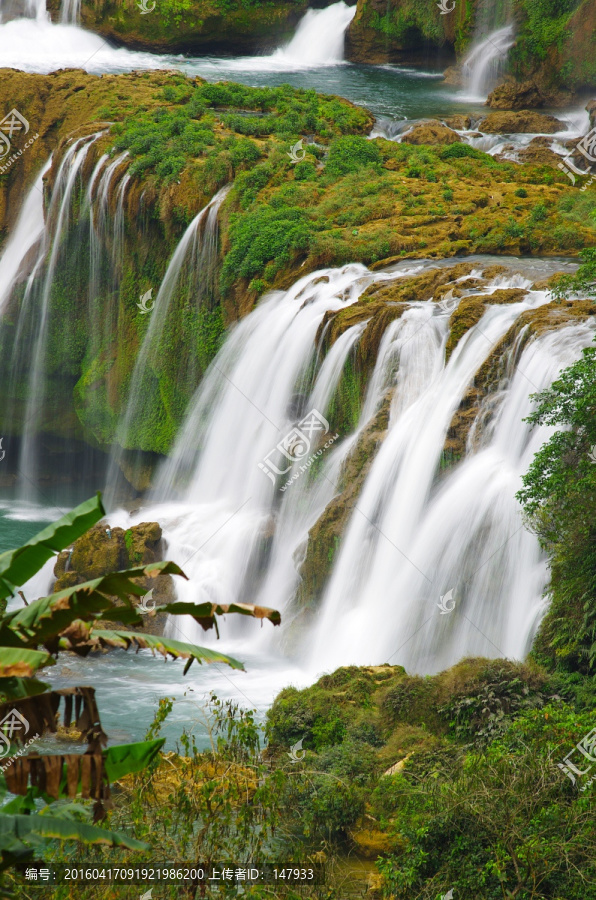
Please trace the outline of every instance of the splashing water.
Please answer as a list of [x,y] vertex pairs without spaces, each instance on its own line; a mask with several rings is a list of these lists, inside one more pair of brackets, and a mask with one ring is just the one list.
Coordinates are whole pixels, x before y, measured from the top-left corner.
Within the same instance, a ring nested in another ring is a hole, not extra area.
[[[547,292],[529,290],[523,301],[488,307],[482,320],[464,336],[445,365],[449,315],[432,301],[415,303],[385,331],[357,428],[326,451],[316,472],[303,475],[282,495],[257,465],[313,406],[325,416],[348,358],[361,340],[367,323],[349,327],[319,365],[314,339],[326,312],[354,302],[370,282],[395,275],[371,273],[359,264],[323,271],[301,279],[289,292],[266,295],[257,308],[233,329],[189,408],[171,457],[161,468],[152,502],[133,517],[114,513],[118,525],[155,518],[162,525],[170,556],[180,563],[191,580],[176,586],[182,600],[221,602],[250,601],[282,609],[286,631],[255,633],[250,623],[227,623],[227,650],[283,653],[288,627],[301,612],[294,602],[310,530],[337,493],[343,464],[372,416],[390,398],[390,426],[361,489],[335,556],[331,577],[312,625],[289,640],[313,672],[343,664],[397,662],[416,672],[436,671],[469,654],[524,656],[543,610],[545,565],[535,537],[524,531],[515,494],[532,455],[548,435],[545,429],[532,430],[521,421],[530,409],[529,393],[544,387],[590,343],[594,331],[587,323],[546,333],[520,348],[515,341],[502,358],[502,375],[478,415],[477,444],[470,439],[464,459],[440,476],[440,462],[449,426],[474,376],[522,313],[549,302]],[[200,639],[194,622],[171,622],[171,636]],[[483,294],[499,288],[532,286],[517,275],[495,280]],[[440,617],[436,604],[452,588],[456,605],[453,614]]]
[[499,77],[504,73],[508,51],[514,43],[514,27],[510,24],[496,30],[478,41],[472,48],[463,62],[462,69],[464,80],[464,98],[471,100],[484,100],[495,85]]

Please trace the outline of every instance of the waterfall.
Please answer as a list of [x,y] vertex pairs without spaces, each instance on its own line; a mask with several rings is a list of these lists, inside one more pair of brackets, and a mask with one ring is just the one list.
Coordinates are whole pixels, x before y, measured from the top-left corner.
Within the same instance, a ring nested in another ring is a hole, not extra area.
[[[397,272],[371,272],[358,263],[303,276],[289,291],[266,294],[253,312],[235,326],[190,403],[170,458],[162,464],[149,503],[133,517],[115,512],[118,525],[155,519],[162,525],[170,557],[179,561],[190,580],[176,586],[181,600],[228,602],[249,601],[282,609],[286,628],[301,611],[294,602],[310,530],[337,494],[345,461],[377,410],[390,398],[389,430],[371,465],[348,517],[314,623],[289,637],[313,672],[346,664],[400,663],[417,672],[436,671],[469,654],[523,658],[543,612],[546,565],[535,537],[524,530],[515,494],[533,455],[549,433],[521,422],[530,410],[529,393],[546,387],[591,341],[594,329],[588,324],[571,325],[522,343],[520,336],[500,357],[500,375],[481,407],[463,459],[444,472],[439,466],[449,427],[475,375],[522,314],[549,302],[549,295],[518,275],[497,278],[470,294],[521,286],[528,292],[516,303],[488,305],[482,319],[461,339],[445,364],[449,316],[435,301],[414,302],[385,329],[356,430],[331,442],[311,471],[301,472],[300,459],[274,485],[265,470],[281,461],[271,452],[314,410],[330,423],[329,436],[335,437],[329,406],[346,364],[366,332],[366,321],[348,327],[323,358],[315,341],[325,314],[354,303],[370,283],[413,274],[431,264],[421,262]],[[250,649],[270,654],[286,640],[283,634],[252,630]],[[246,647],[247,622],[228,622],[229,645]],[[170,623],[171,636],[199,639],[197,625],[178,621]],[[436,604],[452,589],[457,611],[442,616]],[[292,483],[280,492],[284,478]]]
[[[108,346],[114,335],[115,321],[110,314],[111,307],[101,300],[104,295],[116,294],[122,273],[122,259],[124,239],[124,199],[130,176],[123,174],[121,170],[129,155],[127,151],[117,156],[112,162],[106,153],[99,159],[91,176],[87,190],[83,215],[89,217],[89,278],[88,301],[89,332],[92,350],[96,355],[101,344]],[[114,183],[120,176],[120,181],[116,189],[116,210],[112,221],[110,213],[110,201]],[[107,256],[107,267],[103,265]]]
[[49,22],[49,16],[46,10],[46,0],[4,0],[0,9],[0,24],[19,18],[30,18],[35,19],[39,22]]
[[[145,422],[153,416],[153,387],[159,365],[167,351],[167,339],[165,329],[169,322],[170,307],[177,293],[186,293],[186,298],[197,307],[212,300],[216,277],[218,253],[218,216],[220,207],[230,189],[229,185],[221,189],[195,217],[187,228],[170,261],[156,297],[151,302],[148,326],[140,349],[137,355],[128,390],[128,401],[119,425],[110,463],[106,501],[109,505],[113,502],[118,473],[123,461],[127,447],[135,444],[135,429],[143,427]],[[184,376],[192,377],[192,372],[187,369]]]
[[80,20],[80,14],[81,0],[62,0],[61,4],[60,17],[61,22],[67,24],[78,24]]
[[44,228],[43,193],[43,177],[50,167],[51,163],[51,157],[39,173],[28,193],[23,204],[14,229],[6,243],[0,261],[0,315],[14,288],[25,275],[28,260],[42,236]]
[[345,33],[356,12],[356,6],[348,6],[342,1],[322,9],[309,9],[300,22],[294,36],[287,46],[277,51],[273,58],[286,64],[293,63],[300,67],[334,65],[344,60],[344,47]]
[[288,44],[268,56],[245,57],[217,62],[211,66],[229,71],[252,72],[297,71],[307,69],[338,65],[344,61],[344,47],[346,31],[356,12],[356,6],[349,6],[342,0],[322,9],[308,9],[299,23],[294,36]]
[[21,493],[30,498],[38,471],[38,437],[46,395],[44,383],[52,290],[63,239],[68,228],[71,202],[79,174],[93,143],[102,135],[101,131],[90,136],[75,140],[66,152],[58,170],[48,213],[44,239],[34,271],[28,281],[20,312],[13,353],[12,372],[16,374],[29,370],[27,396],[23,421],[22,441],[19,464],[21,474]]
[[[258,466],[286,434],[319,403],[318,411],[323,417],[346,360],[363,329],[352,330],[330,354],[318,373],[313,375],[316,333],[326,312],[352,304],[373,277],[363,266],[354,264],[338,270],[327,270],[303,277],[288,292],[275,292],[264,297],[256,310],[235,326],[197,391],[170,457],[159,474],[150,515],[160,520],[171,556],[184,562],[190,581],[179,587],[181,598],[225,602],[242,599],[254,602],[261,548],[277,522],[278,533],[298,533],[301,541],[334,492],[333,479],[325,480],[325,494],[317,495],[306,474],[284,496]],[[341,449],[330,449],[323,463],[332,466],[332,455]],[[190,639],[194,629],[191,622],[185,630],[185,639]],[[229,622],[228,634],[242,627]],[[285,552],[282,566],[289,567]]]
[[[562,367],[569,365],[594,336],[591,326],[584,324],[548,333],[527,345],[516,368],[510,366],[495,394],[501,406],[477,453],[470,446],[464,461],[436,483],[436,474],[450,422],[476,370],[522,311],[545,301],[544,292],[530,292],[528,301],[504,307],[492,306],[458,345],[446,367],[443,362],[447,318],[432,319],[429,327],[408,333],[422,311],[414,310],[395,327],[399,365],[389,433],[374,461],[344,537],[322,605],[322,611],[310,644],[310,666],[330,668],[347,664],[400,663],[412,672],[436,672],[468,655],[524,657],[543,611],[542,591],[546,582],[546,567],[535,537],[524,529],[515,494],[534,454],[550,433],[546,428],[532,429],[521,420],[531,412],[530,392],[548,387]],[[451,591],[457,607],[451,615],[441,615],[436,605]],[[486,403],[496,404],[494,393]]]
[[514,29],[511,23],[492,32],[485,37],[476,41],[463,62],[462,69],[466,96],[472,100],[485,99],[505,70],[508,51],[514,42]]

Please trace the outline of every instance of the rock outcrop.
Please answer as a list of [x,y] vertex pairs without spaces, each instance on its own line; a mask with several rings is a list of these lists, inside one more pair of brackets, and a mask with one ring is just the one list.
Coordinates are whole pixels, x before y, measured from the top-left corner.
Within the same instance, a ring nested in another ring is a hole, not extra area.
[[[266,0],[262,3],[246,5],[236,0],[191,0],[182,4],[184,11],[176,11],[174,4],[158,4],[151,14],[144,14],[136,0],[81,0],[81,24],[115,43],[160,53],[174,53],[242,55],[271,51],[291,38],[297,24],[308,8],[308,0]],[[52,17],[57,21],[60,14],[60,0],[51,0]]]
[[550,134],[565,130],[565,124],[553,116],[540,113],[528,109],[519,111],[497,112],[489,113],[478,125],[479,130],[486,133],[510,134],[519,133],[543,133]]
[[[56,592],[114,572],[163,560],[163,544],[161,527],[155,522],[137,524],[126,530],[118,527],[110,528],[104,523],[96,525],[74,542],[71,548],[58,554],[54,570],[56,580],[52,590]],[[152,590],[152,601],[157,605],[175,601],[175,594],[172,576],[160,575],[156,578],[140,578],[135,581],[148,592]],[[163,614],[155,615],[147,614],[144,619],[142,630],[152,634],[161,634],[167,617]],[[127,630],[136,626],[124,626]],[[103,627],[110,628],[107,622]]]
[[416,145],[445,145],[460,142],[462,139],[455,131],[440,122],[436,120],[430,120],[415,125],[401,140],[405,143]]
[[546,98],[533,80],[519,83],[508,81],[496,88],[489,94],[486,105],[495,110],[518,110],[541,107],[546,105]]

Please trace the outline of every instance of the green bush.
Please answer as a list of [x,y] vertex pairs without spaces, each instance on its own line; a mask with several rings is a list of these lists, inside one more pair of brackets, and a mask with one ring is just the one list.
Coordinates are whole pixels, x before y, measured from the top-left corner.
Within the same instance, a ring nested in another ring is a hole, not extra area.
[[336,139],[331,143],[326,168],[328,174],[339,176],[355,172],[364,167],[371,166],[376,167],[380,172],[381,156],[379,148],[376,142],[357,135],[348,135]]

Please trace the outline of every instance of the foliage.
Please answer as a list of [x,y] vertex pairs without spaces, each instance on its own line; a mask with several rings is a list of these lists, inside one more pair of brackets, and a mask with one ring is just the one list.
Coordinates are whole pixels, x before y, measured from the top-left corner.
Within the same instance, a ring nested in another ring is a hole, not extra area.
[[[536,406],[528,420],[531,424],[550,425],[557,429],[535,456],[523,481],[523,487],[518,496],[524,507],[528,521],[550,556],[552,602],[537,643],[538,656],[553,663],[558,660],[565,668],[593,671],[596,657],[596,527],[593,522],[596,505],[596,469],[593,458],[596,441],[596,347],[587,347],[577,362],[562,372],[549,389],[533,396]],[[555,290],[560,298],[569,292],[594,295],[596,251],[590,249],[582,254],[584,262],[575,275],[560,277]]]
[[[483,753],[472,752],[463,757],[460,766],[448,778],[425,778],[421,782],[409,775],[407,763],[403,774],[391,777],[397,801],[393,807],[392,826],[404,841],[400,853],[390,856],[378,865],[385,878],[384,896],[401,900],[413,896],[432,900],[449,885],[455,895],[495,899],[500,898],[565,897],[566,900],[579,900],[590,895],[595,888],[594,848],[596,832],[593,825],[592,803],[572,790],[552,761],[553,743],[558,754],[567,746],[572,747],[582,728],[589,729],[588,716],[578,723],[578,717],[567,708],[545,707],[543,711],[523,713],[500,739],[489,744]],[[556,745],[562,738],[564,747],[557,751]]]
[[540,689],[542,679],[536,677],[533,684],[498,661],[487,665],[485,671],[480,674],[477,688],[473,693],[469,688],[450,698],[448,702],[438,708],[438,713],[449,720],[450,728],[459,740],[473,741],[475,747],[482,747],[507,729],[512,718],[524,710],[542,706],[547,702],[546,694]]
[[520,0],[522,26],[511,56],[514,66],[536,67],[539,63],[545,60],[549,51],[555,47],[560,50],[570,35],[568,22],[582,0]]
[[[63,649],[83,655],[108,646],[148,647],[168,656],[187,658],[185,672],[193,661],[222,662],[241,669],[242,665],[232,658],[196,646],[138,632],[108,631],[95,626],[103,620],[114,618],[133,625],[143,621],[130,598],[146,592],[135,579],[166,573],[184,575],[174,563],[162,562],[114,573],[68,588],[3,615],[0,619],[0,642],[2,713],[8,713],[10,704],[40,737],[46,729],[54,731],[60,692],[53,692],[32,676]],[[82,714],[77,713],[77,726],[82,727],[89,746],[85,754],[67,755],[22,756],[16,765],[10,756],[3,767],[6,774],[0,781],[4,794],[7,786],[20,796],[4,806],[0,814],[0,870],[39,853],[49,838],[72,839],[86,843],[105,843],[139,850],[148,848],[146,843],[60,815],[60,806],[55,809],[54,802],[78,794],[95,797],[94,818],[106,817],[102,801],[109,798],[109,779],[140,771],[152,763],[164,740],[156,740],[114,747],[102,754],[101,745],[106,742],[91,688],[75,688],[77,705],[82,701]],[[67,514],[18,549],[0,554],[0,584],[5,596],[13,592],[41,568],[50,557],[76,540],[105,515],[99,494]],[[203,628],[213,627],[216,614],[232,612],[280,621],[277,612],[244,604],[222,606],[210,603],[200,605],[173,602],[157,607],[172,614],[192,615]],[[65,725],[70,724],[73,691],[66,691]],[[36,801],[45,801],[46,807],[37,815]],[[18,743],[23,739],[20,732],[10,738]]]

